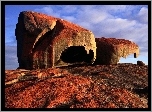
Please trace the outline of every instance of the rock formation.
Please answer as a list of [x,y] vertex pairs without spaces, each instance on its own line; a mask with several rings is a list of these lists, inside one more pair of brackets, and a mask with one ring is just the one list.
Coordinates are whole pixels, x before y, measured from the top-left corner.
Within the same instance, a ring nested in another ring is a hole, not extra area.
[[65,20],[53,17],[43,14],[31,11],[24,11],[19,14],[18,23],[17,22],[15,33],[17,41],[17,54],[19,66],[19,68],[30,69],[47,68],[52,67],[69,65],[73,64],[88,63],[92,63],[95,61],[96,57],[96,45],[94,36],[92,32],[70,22],[65,21]]
[[145,65],[146,64],[141,61],[137,61],[137,65],[142,66],[143,66]]
[[[69,67],[69,66],[57,68],[51,68],[35,70],[25,70],[21,69],[13,70],[5,70],[5,92],[2,92],[2,102],[5,104],[5,108],[12,110],[12,108],[55,108],[115,108],[146,108],[146,109],[151,107],[148,96],[149,96],[148,87],[149,89],[148,82],[148,66],[141,66],[134,64],[122,64],[120,63],[116,65],[101,65],[89,66]],[[3,97],[5,97],[5,100],[3,100]]]
[[97,55],[95,63],[98,64],[117,64],[119,62],[120,58],[121,57],[127,58],[125,57],[133,53],[134,53],[134,58],[136,58],[139,54],[139,49],[138,45],[135,44],[135,43],[128,40],[123,39],[107,38],[103,37],[101,38],[95,38],[96,43],[97,47],[97,52],[96,50],[97,54],[95,55]]
[[24,11],[19,14],[18,23],[17,22],[15,33],[17,41],[17,54],[19,66],[19,68],[29,69],[48,68],[50,67],[65,66],[76,64],[84,64],[88,63],[91,64],[95,62],[95,64],[117,64],[119,61],[120,57],[122,57],[126,58],[126,56],[132,54],[130,53],[134,53],[134,57],[136,58],[139,54],[139,46],[134,43],[128,40],[123,39],[107,38],[104,37],[100,38],[94,38],[94,36],[92,32],[77,25],[59,18],[52,17],[47,15],[31,11]]

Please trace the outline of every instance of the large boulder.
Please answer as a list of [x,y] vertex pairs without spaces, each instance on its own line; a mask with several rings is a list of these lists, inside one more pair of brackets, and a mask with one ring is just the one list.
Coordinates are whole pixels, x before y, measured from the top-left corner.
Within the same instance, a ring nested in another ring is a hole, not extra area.
[[121,57],[127,58],[126,57],[129,55],[133,53],[134,53],[134,58],[137,58],[139,54],[139,49],[138,45],[135,44],[135,43],[128,40],[123,39],[109,38],[101,37],[103,38],[95,38],[96,43],[97,47],[97,52],[96,50],[97,54],[95,55],[97,55],[96,59],[95,64],[117,64],[119,61]]
[[91,63],[95,62],[96,56],[96,44],[94,36],[92,32],[68,21],[43,14],[31,11],[24,11],[19,14],[18,20],[18,24],[17,22],[15,33],[17,41],[17,56],[18,58],[19,68],[30,69],[46,68],[50,67],[63,66],[74,64]]

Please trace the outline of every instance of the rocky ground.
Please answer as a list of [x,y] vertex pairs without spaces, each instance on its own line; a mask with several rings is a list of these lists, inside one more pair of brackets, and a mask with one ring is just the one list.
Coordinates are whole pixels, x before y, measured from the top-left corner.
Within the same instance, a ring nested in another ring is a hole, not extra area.
[[56,68],[52,68],[37,70],[24,70],[20,69],[14,70],[5,70],[5,107],[8,108],[148,108],[148,65],[140,66],[135,64],[127,63],[126,64],[110,65],[93,65],[73,66]]

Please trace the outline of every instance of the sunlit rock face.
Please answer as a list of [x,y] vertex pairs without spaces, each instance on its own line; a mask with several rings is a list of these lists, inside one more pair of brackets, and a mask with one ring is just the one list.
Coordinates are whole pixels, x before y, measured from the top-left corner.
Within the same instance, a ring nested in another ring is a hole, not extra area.
[[46,68],[60,66],[65,66],[73,64],[89,63],[93,63],[95,61],[96,57],[96,44],[94,36],[92,32],[68,21],[43,14],[31,11],[24,11],[19,14],[18,20],[18,24],[17,22],[16,27],[15,33],[17,41],[17,54],[19,66],[19,68],[30,69]]
[[62,19],[31,11],[24,11],[19,14],[18,23],[16,24],[16,28],[15,33],[17,41],[17,54],[19,66],[19,68],[30,69],[34,69],[65,66],[79,64],[94,64],[117,64],[122,56],[123,57],[125,58],[129,55],[133,53],[135,58],[139,55],[139,47],[135,43],[128,40],[123,39],[109,38],[101,37],[103,38],[94,38],[94,34],[92,32],[77,25]]
[[96,50],[97,54],[95,55],[97,55],[96,59],[95,64],[117,64],[119,61],[121,57],[125,58],[129,55],[133,53],[134,53],[134,58],[137,58],[139,54],[139,49],[138,45],[133,42],[132,42],[128,40],[123,39],[109,38],[101,37],[103,38],[95,38],[96,43],[97,47],[97,52]]

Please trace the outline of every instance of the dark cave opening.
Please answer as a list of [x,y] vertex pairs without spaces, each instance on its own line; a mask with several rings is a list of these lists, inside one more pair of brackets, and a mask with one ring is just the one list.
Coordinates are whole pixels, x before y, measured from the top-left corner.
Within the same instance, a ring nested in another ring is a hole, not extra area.
[[67,63],[75,63],[80,62],[81,63],[82,62],[91,63],[94,56],[94,54],[92,50],[89,50],[89,54],[87,54],[87,52],[83,46],[72,46],[70,47],[69,47],[65,50],[63,51],[60,58],[61,58],[61,60]]

